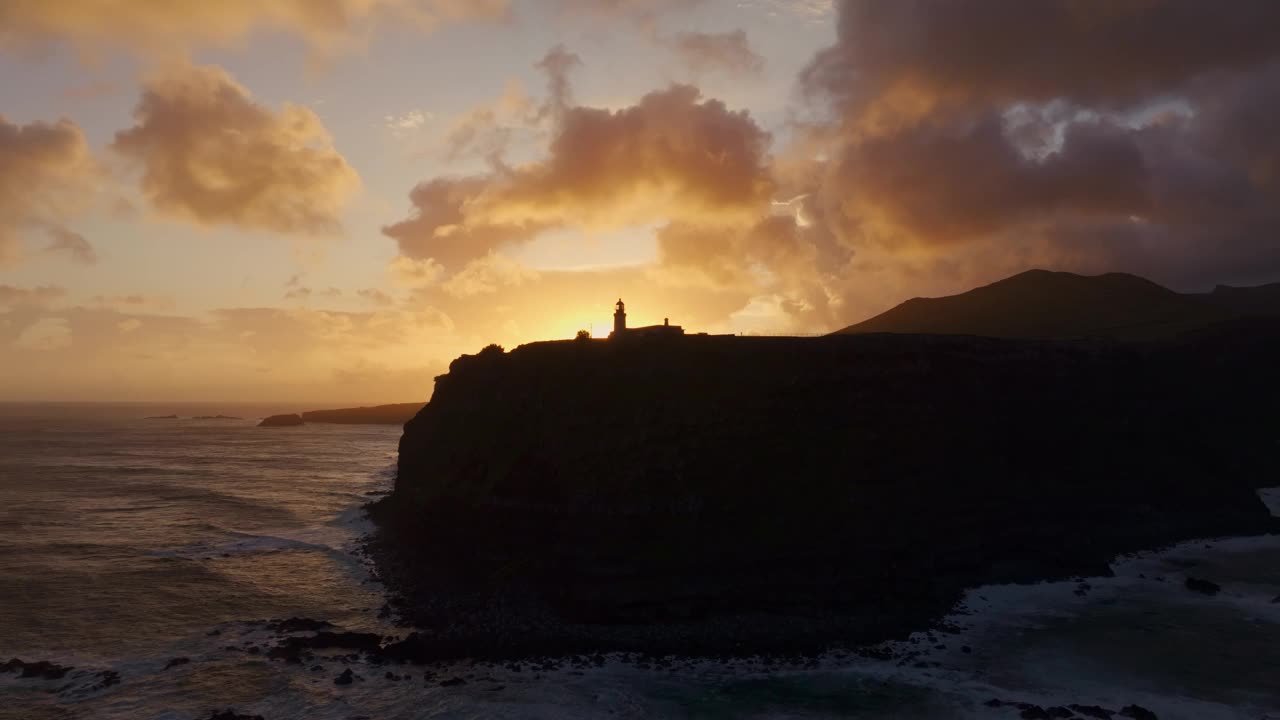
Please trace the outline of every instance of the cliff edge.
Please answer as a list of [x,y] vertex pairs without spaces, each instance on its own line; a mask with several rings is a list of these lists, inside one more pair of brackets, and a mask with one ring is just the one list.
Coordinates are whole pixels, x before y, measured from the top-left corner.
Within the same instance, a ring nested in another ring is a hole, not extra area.
[[1266,533],[1272,521],[1253,489],[1269,481],[1277,440],[1268,409],[1280,395],[1272,369],[1280,362],[1280,324],[1260,321],[1219,326],[1171,341],[1130,345],[917,335],[858,335],[805,338],[690,337],[633,343],[583,342],[540,343],[459,358],[437,382],[433,399],[404,427],[395,491],[370,509],[379,528],[369,547],[404,619],[422,629],[418,651],[427,657],[503,657],[617,650],[700,655],[803,652],[886,639],[926,626],[950,609],[966,586],[1107,573],[1113,556],[1198,537]]

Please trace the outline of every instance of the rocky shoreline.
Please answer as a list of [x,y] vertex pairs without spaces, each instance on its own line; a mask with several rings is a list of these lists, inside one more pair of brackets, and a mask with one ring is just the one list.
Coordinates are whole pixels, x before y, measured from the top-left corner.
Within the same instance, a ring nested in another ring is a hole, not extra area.
[[1252,423],[1277,389],[1268,369],[1280,360],[1280,331],[1250,326],[1140,348],[1102,343],[1055,343],[958,337],[708,338],[621,348],[603,343],[549,343],[461,358],[438,382],[434,399],[405,429],[395,492],[369,507],[378,530],[365,546],[401,620],[418,631],[411,654],[433,662],[467,657],[491,660],[629,652],[651,657],[807,656],[840,647],[862,647],[930,627],[951,610],[966,587],[1105,575],[1114,556],[1199,537],[1262,534],[1276,527],[1255,493],[1268,452]]

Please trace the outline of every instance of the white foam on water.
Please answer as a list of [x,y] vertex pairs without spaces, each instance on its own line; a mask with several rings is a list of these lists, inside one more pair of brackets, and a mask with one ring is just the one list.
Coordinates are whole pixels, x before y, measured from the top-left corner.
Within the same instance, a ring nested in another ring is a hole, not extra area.
[[[260,622],[222,622],[213,637],[198,627],[157,656],[128,659],[112,666],[121,673],[121,684],[99,691],[80,689],[42,695],[41,707],[97,718],[187,720],[227,708],[276,720],[348,720],[352,718],[698,718],[1018,718],[1017,708],[985,706],[989,699],[1049,706],[1099,705],[1114,711],[1133,703],[1152,710],[1163,720],[1280,720],[1280,604],[1270,600],[1280,594],[1280,535],[1200,540],[1116,560],[1112,577],[1023,585],[986,586],[970,590],[944,624],[956,632],[918,632],[905,641],[885,644],[895,658],[880,660],[842,653],[828,654],[812,667],[766,665],[757,661],[675,663],[677,670],[642,669],[614,655],[601,667],[515,672],[504,667],[458,665],[432,669],[436,677],[424,683],[424,668],[322,660],[320,672],[225,647],[270,647],[276,637]],[[343,557],[360,566],[348,550],[367,521],[357,510],[307,528],[251,533],[228,530],[226,542],[175,550],[197,557],[293,551]],[[1208,579],[1223,586],[1213,597],[1192,592],[1184,585],[1188,577]],[[334,685],[333,678],[348,666],[362,679],[347,687]],[[1280,487],[1260,492],[1272,511],[1280,514]],[[393,633],[369,611],[369,625],[343,628]],[[441,679],[469,676],[465,686],[440,687]],[[169,658],[186,655],[191,663],[164,670]],[[383,678],[386,671],[413,677],[397,683]],[[0,695],[17,686],[0,675]]]

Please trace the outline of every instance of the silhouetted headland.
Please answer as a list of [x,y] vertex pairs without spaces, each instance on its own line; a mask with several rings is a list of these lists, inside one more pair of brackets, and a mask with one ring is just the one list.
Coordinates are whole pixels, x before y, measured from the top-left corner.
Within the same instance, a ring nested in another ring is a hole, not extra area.
[[258,427],[285,427],[300,426],[304,424],[302,417],[297,414],[281,414],[270,416],[264,419],[259,423]]
[[331,424],[375,424],[402,425],[422,409],[425,403],[417,402],[363,407],[310,411],[299,414],[287,414],[271,416],[259,423],[260,427],[298,426],[308,423]]
[[301,416],[304,421],[310,423],[355,424],[389,424],[402,425],[413,417],[421,410],[425,403],[418,402],[340,409],[303,412]]
[[[536,342],[505,353],[497,346],[455,359],[427,405],[404,428],[394,493],[370,507],[378,528],[368,547],[401,615],[422,630],[398,649],[408,658],[507,657],[612,651],[705,655],[809,652],[894,638],[935,623],[969,586],[1108,574],[1114,556],[1201,537],[1266,533],[1275,526],[1254,488],[1273,483],[1278,442],[1272,416],[1280,395],[1280,319],[1206,320],[1146,342],[1066,341],[942,335],[845,334],[814,338],[659,336],[633,342]],[[1089,313],[1109,312],[1093,328],[1135,327],[1182,301],[1137,278],[1104,276],[1145,304],[1142,311],[1097,300]],[[1084,326],[1064,314],[1046,316],[1045,336],[1073,335]],[[1028,332],[1034,319],[1008,307],[1006,331]]]

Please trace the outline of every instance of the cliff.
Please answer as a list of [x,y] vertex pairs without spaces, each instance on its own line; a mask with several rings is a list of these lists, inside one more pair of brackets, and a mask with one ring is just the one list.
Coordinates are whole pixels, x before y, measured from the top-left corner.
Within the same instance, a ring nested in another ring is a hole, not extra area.
[[1280,362],[1280,325],[1260,322],[1223,326],[1162,344],[1067,343],[946,336],[875,335],[784,338],[693,337],[638,343],[541,343],[459,358],[437,382],[433,399],[404,429],[395,491],[371,510],[380,528],[370,547],[404,617],[424,630],[428,655],[508,656],[601,650],[690,653],[796,652],[883,639],[925,626],[947,611],[967,586],[1104,573],[1114,555],[1197,537],[1266,532],[1271,522],[1253,487],[1270,481],[1277,440],[1269,409],[1280,396],[1272,369]]
[[421,410],[425,403],[417,402],[341,409],[310,411],[302,413],[301,417],[305,422],[312,423],[347,424],[403,424],[414,416]]

